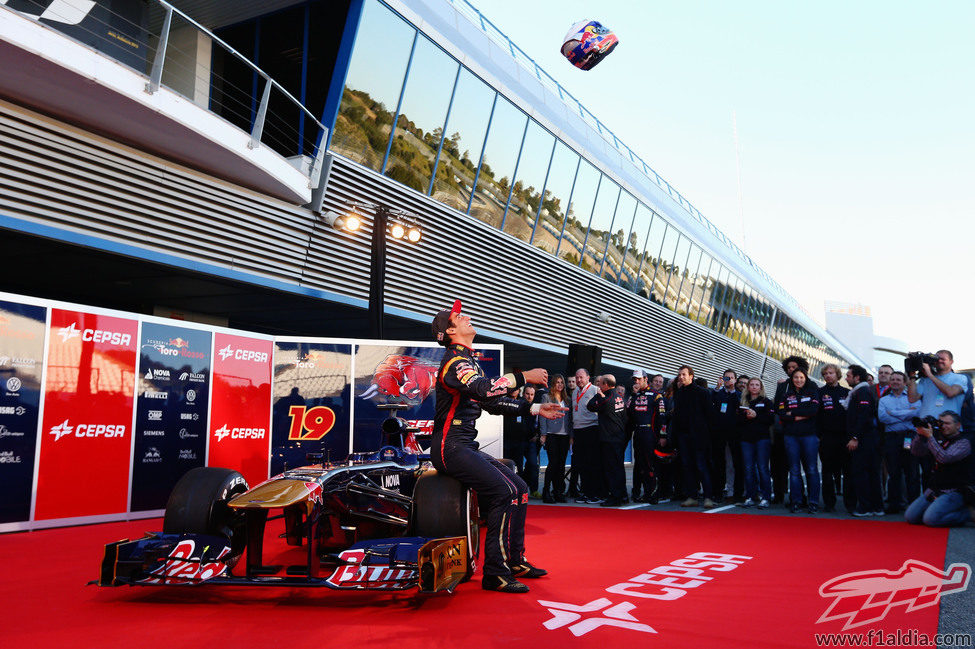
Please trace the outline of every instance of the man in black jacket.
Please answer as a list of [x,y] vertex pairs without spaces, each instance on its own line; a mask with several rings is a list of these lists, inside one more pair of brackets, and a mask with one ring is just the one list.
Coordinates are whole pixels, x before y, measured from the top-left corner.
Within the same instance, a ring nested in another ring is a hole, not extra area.
[[615,376],[607,374],[597,378],[596,385],[599,391],[588,403],[587,409],[598,414],[599,439],[604,473],[608,490],[608,496],[600,505],[606,507],[615,507],[624,504],[626,496],[624,462],[624,455],[627,441],[626,426],[626,408],[623,397],[616,389]]
[[848,396],[847,407],[847,448],[851,454],[851,472],[857,504],[852,514],[857,517],[876,516],[884,516],[881,485],[880,460],[880,440],[876,425],[877,401],[875,391],[866,380],[868,372],[862,366],[852,365],[848,370],[846,378],[849,385],[854,386]]
[[849,440],[846,433],[847,411],[842,405],[851,391],[839,384],[840,368],[833,364],[827,364],[821,370],[821,376],[826,383],[818,391],[820,410],[818,417],[818,427],[821,438],[820,447],[820,455],[822,466],[822,493],[825,512],[834,512],[838,495],[842,494],[847,513],[853,513],[856,503],[849,471],[849,453],[846,447]]
[[477,361],[472,345],[476,332],[468,316],[461,313],[461,302],[456,300],[452,309],[441,310],[433,319],[432,328],[434,339],[446,347],[437,376],[434,429],[430,453],[434,467],[476,491],[487,522],[482,588],[507,593],[526,593],[529,589],[516,578],[538,578],[548,573],[530,564],[524,557],[524,530],[528,500],[527,485],[516,473],[498,460],[478,450],[476,421],[483,409],[493,414],[538,414],[551,419],[561,417],[567,408],[551,403],[531,405],[520,399],[511,399],[505,395],[509,387],[521,387],[527,382],[547,385],[547,371],[541,368],[494,377],[485,377]]
[[730,450],[734,473],[732,502],[741,502],[744,498],[744,472],[738,428],[738,411],[741,400],[741,392],[736,389],[735,384],[737,376],[733,370],[727,369],[722,376],[722,384],[713,391],[712,396],[715,412],[715,424],[711,438],[712,484],[717,502],[723,501],[727,477],[726,447]]

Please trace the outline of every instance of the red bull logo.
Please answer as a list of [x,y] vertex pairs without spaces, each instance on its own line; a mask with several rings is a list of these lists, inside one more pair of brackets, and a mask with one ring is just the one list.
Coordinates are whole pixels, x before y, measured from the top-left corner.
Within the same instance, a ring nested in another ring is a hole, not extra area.
[[435,386],[438,365],[429,360],[411,356],[395,354],[387,356],[375,369],[372,383],[368,389],[359,396],[363,398],[371,398],[377,395],[382,395],[399,401],[417,404],[425,400]]
[[951,565],[946,572],[920,561],[907,560],[898,571],[874,570],[843,574],[822,584],[819,590],[820,597],[835,598],[816,623],[845,619],[844,630],[883,620],[894,606],[905,606],[908,612],[938,604],[943,595],[961,592],[967,589],[971,574],[971,568],[968,564],[956,563]]

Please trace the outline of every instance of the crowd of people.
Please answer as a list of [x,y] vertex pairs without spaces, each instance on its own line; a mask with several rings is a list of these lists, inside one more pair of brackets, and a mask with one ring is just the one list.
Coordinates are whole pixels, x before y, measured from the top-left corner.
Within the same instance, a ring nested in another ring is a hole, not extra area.
[[[918,374],[910,376],[887,365],[878,368],[876,380],[865,368],[853,364],[845,373],[832,363],[820,369],[821,386],[810,377],[807,360],[793,355],[781,364],[787,377],[773,386],[728,369],[712,388],[687,365],[681,366],[673,380],[637,369],[626,387],[610,374],[593,377],[583,368],[570,375],[550,374],[548,385],[527,385],[508,394],[533,403],[551,403],[566,408],[566,417],[552,419],[523,415],[505,417],[505,454],[515,463],[532,496],[550,504],[572,500],[614,508],[632,501],[655,504],[678,500],[682,506],[711,508],[724,504],[762,508],[783,504],[791,513],[835,512],[840,505],[852,516],[863,517],[902,513],[909,523],[937,526],[962,525],[973,517],[964,499],[973,482],[972,442],[975,435],[975,406],[970,378],[952,371],[952,352],[941,349],[934,364],[922,363]],[[626,489],[625,452],[632,441],[632,488]],[[539,454],[544,447],[548,461],[540,488]]]

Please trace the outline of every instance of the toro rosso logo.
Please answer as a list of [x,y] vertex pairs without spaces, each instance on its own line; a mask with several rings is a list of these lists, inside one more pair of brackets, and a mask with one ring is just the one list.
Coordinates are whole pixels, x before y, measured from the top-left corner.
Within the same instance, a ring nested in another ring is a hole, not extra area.
[[361,398],[367,399],[377,395],[384,395],[394,400],[418,404],[425,400],[435,386],[436,376],[438,366],[429,360],[407,355],[394,354],[388,356],[375,368],[372,382],[369,388],[360,395]]
[[131,341],[131,335],[129,334],[98,329],[79,329],[77,323],[73,323],[67,327],[61,327],[58,333],[64,343],[74,338],[79,337],[84,341],[101,342],[119,346],[128,346]]
[[220,428],[215,430],[214,434],[218,442],[222,441],[229,436],[232,439],[265,439],[267,430],[264,428],[239,427],[231,428],[225,424]]
[[896,572],[881,569],[844,574],[821,584],[819,591],[820,597],[835,598],[816,623],[846,618],[843,630],[857,627],[884,619],[893,607],[903,605],[908,612],[938,604],[942,595],[961,592],[967,589],[972,570],[968,564],[956,563],[951,565],[946,572],[920,561],[908,560]]
[[262,363],[268,361],[268,353],[239,348],[235,349],[229,343],[227,346],[218,350],[221,360],[226,360],[230,358],[237,360],[249,361]]

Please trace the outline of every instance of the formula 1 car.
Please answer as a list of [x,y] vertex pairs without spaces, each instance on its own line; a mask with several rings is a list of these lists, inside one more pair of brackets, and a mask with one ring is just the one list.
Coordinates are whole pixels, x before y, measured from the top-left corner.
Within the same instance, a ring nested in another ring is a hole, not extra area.
[[[387,445],[372,453],[354,453],[341,462],[322,461],[321,454],[309,453],[309,459],[320,463],[285,471],[250,489],[239,472],[206,466],[190,470],[176,484],[167,503],[162,532],[107,544],[97,582],[101,586],[137,585],[208,584],[403,590],[418,586],[420,593],[451,592],[461,582],[470,579],[475,569],[479,542],[479,521],[475,494],[451,477],[436,473],[416,442],[415,433],[402,419],[391,417],[382,424],[387,441],[396,434],[404,442],[399,446]],[[266,523],[283,519],[283,538],[289,546],[307,546],[304,563],[296,565],[265,565],[263,561]],[[246,555],[242,568],[237,564]]]

